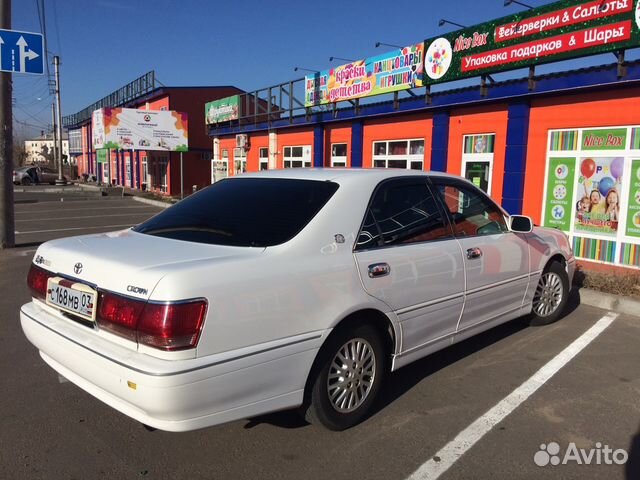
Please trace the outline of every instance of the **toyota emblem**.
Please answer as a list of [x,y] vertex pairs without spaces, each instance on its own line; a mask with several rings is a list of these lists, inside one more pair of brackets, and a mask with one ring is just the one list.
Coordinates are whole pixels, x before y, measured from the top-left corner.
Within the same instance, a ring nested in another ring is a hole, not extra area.
[[80,274],[82,271],[83,267],[82,263],[79,262],[74,265],[74,273],[76,274]]

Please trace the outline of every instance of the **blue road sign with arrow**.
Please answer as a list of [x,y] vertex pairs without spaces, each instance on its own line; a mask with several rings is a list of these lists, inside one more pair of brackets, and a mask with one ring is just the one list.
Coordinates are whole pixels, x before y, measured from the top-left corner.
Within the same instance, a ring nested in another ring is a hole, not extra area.
[[10,72],[34,74],[43,74],[44,70],[43,37],[41,34],[0,29],[0,71]]

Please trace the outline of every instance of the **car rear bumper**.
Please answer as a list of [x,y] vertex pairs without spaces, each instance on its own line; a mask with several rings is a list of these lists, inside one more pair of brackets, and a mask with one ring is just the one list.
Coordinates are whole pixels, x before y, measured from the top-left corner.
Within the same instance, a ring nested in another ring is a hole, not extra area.
[[321,342],[322,334],[310,335],[277,347],[257,349],[254,353],[233,352],[201,358],[182,360],[163,360],[130,350],[99,338],[89,329],[64,318],[58,318],[32,303],[23,306],[20,314],[22,328],[29,341],[35,345],[44,360],[57,372],[106,404],[132,418],[150,426],[167,431],[187,431],[301,405],[307,375]]

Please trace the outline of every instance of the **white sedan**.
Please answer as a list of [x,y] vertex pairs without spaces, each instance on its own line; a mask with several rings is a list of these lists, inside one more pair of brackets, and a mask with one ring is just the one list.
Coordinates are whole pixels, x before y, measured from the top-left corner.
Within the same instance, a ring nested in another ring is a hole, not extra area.
[[307,170],[293,169],[242,175],[220,181],[130,230],[49,241],[38,248],[27,279],[34,299],[21,308],[21,324],[26,336],[36,346],[45,362],[67,379],[117,410],[151,427],[171,431],[185,431],[299,406],[309,419],[337,431],[362,421],[371,410],[387,374],[429,354],[509,320],[526,315],[536,325],[558,320],[566,303],[575,262],[566,236],[559,231],[533,227],[529,217],[510,216],[467,180],[443,174],[381,169],[335,170]]

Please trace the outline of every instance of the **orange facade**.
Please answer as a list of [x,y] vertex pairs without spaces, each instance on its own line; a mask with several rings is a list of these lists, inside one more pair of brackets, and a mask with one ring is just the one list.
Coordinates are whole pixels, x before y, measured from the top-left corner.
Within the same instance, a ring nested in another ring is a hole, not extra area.
[[523,208],[523,214],[531,216],[538,224],[541,220],[548,137],[549,130],[594,127],[602,127],[640,124],[640,88],[621,91],[610,91],[558,97],[532,101],[530,117]]
[[378,141],[403,140],[424,140],[424,149],[423,170],[430,170],[430,160],[432,129],[432,119],[431,114],[426,114],[410,115],[396,118],[392,120],[386,118],[374,120],[367,122],[364,127],[363,150],[363,168],[371,168],[373,165],[373,142]]
[[506,135],[508,118],[506,105],[499,104],[482,107],[467,108],[454,110],[450,115],[447,172],[456,175],[463,175],[462,166],[464,135],[495,134],[495,138],[491,192],[491,196],[499,202],[502,198],[506,145]]
[[325,154],[323,163],[324,167],[331,167],[332,145],[337,144],[346,144],[347,162],[347,167],[351,167],[351,159],[352,155],[351,148],[351,124],[336,124],[334,125],[326,125],[324,132],[324,150]]

